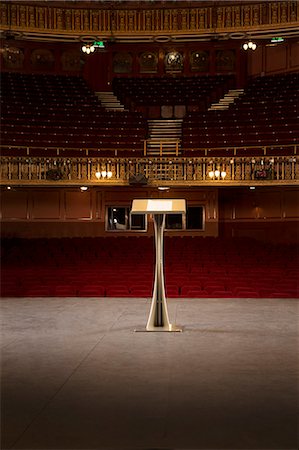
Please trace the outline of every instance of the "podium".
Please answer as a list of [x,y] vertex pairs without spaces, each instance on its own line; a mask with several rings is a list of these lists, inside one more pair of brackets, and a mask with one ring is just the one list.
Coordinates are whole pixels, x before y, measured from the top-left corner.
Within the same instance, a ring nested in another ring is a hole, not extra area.
[[155,274],[154,283],[151,306],[146,328],[134,331],[163,332],[181,332],[182,329],[170,323],[168,314],[166,297],[165,293],[164,272],[164,252],[163,243],[165,224],[166,214],[185,214],[186,210],[186,201],[183,199],[134,199],[132,205],[131,214],[149,214],[153,215],[155,236],[155,250],[156,254],[155,265]]

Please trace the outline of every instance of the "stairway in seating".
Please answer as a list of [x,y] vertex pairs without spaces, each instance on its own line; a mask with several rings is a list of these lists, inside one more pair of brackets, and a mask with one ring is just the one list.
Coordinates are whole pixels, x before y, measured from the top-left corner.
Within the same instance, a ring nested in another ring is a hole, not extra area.
[[158,119],[156,120],[152,119],[148,121],[149,138],[147,140],[147,156],[173,156],[180,155],[181,151],[182,120],[183,119]]
[[223,110],[228,109],[230,105],[234,103],[236,99],[244,93],[244,89],[232,89],[234,90],[229,90],[227,94],[226,93],[222,99],[220,99],[218,103],[213,103],[209,109],[207,110]]
[[121,104],[118,99],[114,94],[113,92],[107,91],[105,92],[95,92],[95,94],[98,98],[100,101],[102,106],[108,111],[118,111],[122,112],[125,111],[124,105]]

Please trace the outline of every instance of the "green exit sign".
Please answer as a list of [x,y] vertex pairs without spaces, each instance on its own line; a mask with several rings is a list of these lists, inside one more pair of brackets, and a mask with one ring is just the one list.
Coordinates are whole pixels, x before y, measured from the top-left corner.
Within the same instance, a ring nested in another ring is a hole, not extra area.
[[104,41],[95,41],[93,44],[94,47],[99,48],[105,48],[105,44]]
[[282,37],[274,37],[271,39],[271,43],[277,43],[284,42],[284,38]]

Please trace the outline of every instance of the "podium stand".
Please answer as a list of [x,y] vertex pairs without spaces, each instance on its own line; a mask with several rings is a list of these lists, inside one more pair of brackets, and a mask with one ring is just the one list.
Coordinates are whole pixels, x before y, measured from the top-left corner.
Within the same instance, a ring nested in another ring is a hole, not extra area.
[[186,210],[186,201],[182,199],[139,199],[133,200],[131,214],[152,214],[154,222],[156,259],[155,262],[155,275],[154,284],[151,307],[147,324],[145,329],[134,331],[163,332],[180,332],[183,330],[170,323],[168,314],[166,297],[165,293],[164,272],[164,254],[163,243],[165,223],[166,214],[185,214]]

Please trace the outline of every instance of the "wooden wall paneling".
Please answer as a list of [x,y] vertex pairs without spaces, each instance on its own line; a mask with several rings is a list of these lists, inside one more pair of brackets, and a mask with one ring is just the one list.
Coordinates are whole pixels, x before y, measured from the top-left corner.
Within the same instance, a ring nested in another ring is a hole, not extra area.
[[295,189],[286,190],[283,192],[282,205],[282,217],[286,218],[287,219],[298,219],[299,213],[299,189],[297,188]]
[[66,191],[64,196],[65,216],[66,220],[72,219],[81,220],[92,220],[92,200],[91,191],[89,190],[82,192],[78,189],[78,190],[69,191],[71,190]]
[[95,193],[95,209],[96,209],[94,218],[101,221],[104,221],[105,216],[104,205],[103,196],[104,198],[104,192],[101,190],[96,190]]
[[288,65],[287,62],[287,46],[282,44],[272,47],[265,47],[266,52],[265,71],[267,73],[278,72],[287,70]]
[[265,47],[263,46],[258,46],[254,52],[247,52],[248,58],[248,75],[251,76],[259,76],[265,70],[263,62],[265,49]]
[[299,67],[299,43],[298,41],[296,42],[292,42],[289,46],[289,52],[290,50],[289,59],[289,66],[291,70],[297,69],[298,71]]
[[260,218],[265,219],[278,219],[282,218],[282,190],[267,190],[259,193],[258,197],[257,195],[258,206]]
[[256,219],[260,217],[259,210],[259,203],[257,199],[255,194],[252,194],[248,189],[248,192],[240,193],[235,196],[235,200],[234,209],[232,213],[234,220],[240,220]]
[[28,191],[24,190],[16,190],[10,189],[12,190],[3,190],[1,193],[1,220],[27,220],[29,217],[29,196]]
[[32,203],[31,219],[35,220],[43,219],[50,220],[57,220],[61,219],[60,191],[61,190],[50,190],[45,189],[39,190],[31,191]]

